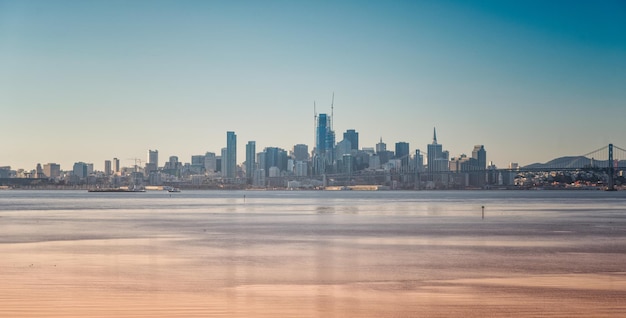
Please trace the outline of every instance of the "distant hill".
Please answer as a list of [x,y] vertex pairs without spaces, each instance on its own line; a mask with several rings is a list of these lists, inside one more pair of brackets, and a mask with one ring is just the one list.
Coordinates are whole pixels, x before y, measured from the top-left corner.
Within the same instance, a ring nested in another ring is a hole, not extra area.
[[[569,169],[582,168],[591,166],[592,159],[582,156],[566,156],[557,158],[545,163],[535,163],[522,167],[528,169],[545,169],[556,168]],[[607,160],[593,160],[593,166],[600,167],[607,167],[608,163]],[[626,167],[626,160],[622,160],[618,162],[620,167]]]

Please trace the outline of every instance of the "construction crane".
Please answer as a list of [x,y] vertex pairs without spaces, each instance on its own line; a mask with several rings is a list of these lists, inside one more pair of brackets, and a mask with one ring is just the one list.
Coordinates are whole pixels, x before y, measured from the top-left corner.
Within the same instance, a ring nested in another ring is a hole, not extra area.
[[139,158],[128,158],[125,160],[130,160],[134,161],[134,168],[135,172],[138,172],[138,167],[142,164],[143,160]]

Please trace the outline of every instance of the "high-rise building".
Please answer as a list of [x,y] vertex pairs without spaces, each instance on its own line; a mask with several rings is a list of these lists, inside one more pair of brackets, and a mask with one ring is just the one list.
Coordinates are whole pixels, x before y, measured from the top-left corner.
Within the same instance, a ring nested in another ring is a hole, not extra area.
[[44,172],[43,168],[39,162],[36,166],[35,173],[35,178],[45,178]]
[[378,153],[386,151],[386,143],[383,142],[381,136],[380,141],[380,142],[376,144],[376,152],[378,155]]
[[148,150],[148,154],[147,163],[150,164],[154,164],[154,167],[158,167],[158,150]]
[[200,175],[198,174],[203,174],[205,169],[205,155],[193,155],[191,158],[191,164],[189,167],[189,171],[193,174]]
[[88,176],[88,166],[86,163],[82,162],[78,162],[73,164],[73,175],[79,178],[84,178]]
[[227,169],[226,164],[227,166],[228,157],[227,148],[222,148],[221,151],[221,156],[220,158],[221,166],[220,168],[221,176],[225,178],[227,177]]
[[120,171],[120,162],[118,158],[113,158],[113,168],[115,173],[119,173]]
[[267,175],[266,172],[267,171],[266,166],[266,152],[264,151],[256,154],[257,156],[256,161],[258,168],[257,170],[262,170],[264,174],[264,178]]
[[217,171],[216,158],[216,157],[215,153],[210,152],[206,152],[205,155],[205,159],[204,163],[205,171],[209,172],[210,173]]
[[293,146],[293,155],[295,160],[298,161],[306,161],[309,159],[308,146],[304,144],[298,144]]
[[478,172],[472,176],[472,184],[476,186],[483,186],[487,180],[487,171],[486,173],[487,165],[486,151],[483,145],[475,145],[471,155],[474,160],[476,167],[475,167]]
[[428,172],[436,172],[447,171],[449,168],[448,163],[449,155],[447,151],[444,152],[442,149],[442,145],[437,143],[436,129],[434,127],[433,134],[433,140],[432,144],[427,145],[427,162]]
[[47,163],[49,164],[44,164],[43,169],[44,174],[49,178],[56,178],[60,176],[60,165],[55,163]]
[[349,129],[343,134],[343,138],[350,141],[352,149],[354,150],[358,150],[359,148],[359,134],[353,129]]
[[266,147],[264,151],[265,153],[265,159],[264,157],[265,164],[264,168],[266,172],[267,176],[269,176],[270,168],[275,167],[281,172],[287,170],[287,152],[281,148],[273,147]]
[[420,150],[418,148],[415,152],[415,159],[414,157],[415,163],[415,171],[421,172],[422,170],[423,172],[423,155],[422,155]]
[[479,170],[484,170],[487,168],[487,164],[486,151],[484,148],[484,145],[475,145],[473,150],[472,153],[472,158],[476,159],[478,162],[478,166]]
[[327,173],[327,167],[332,167],[334,160],[335,134],[332,128],[332,114],[330,117],[326,114],[320,114],[316,116],[317,124],[315,134],[315,146],[313,162],[313,173],[317,175]]
[[401,160],[401,166],[404,167],[408,167],[409,165],[409,143],[405,142],[397,142],[395,145],[395,158]]
[[106,176],[108,176],[112,174],[111,164],[111,160],[105,160],[104,165],[104,171]]
[[[226,172],[225,177],[234,179],[236,176],[237,170],[237,150],[236,146],[237,146],[236,134],[232,131],[228,131],[227,134],[226,160]],[[224,161],[224,158],[221,159]]]
[[256,142],[254,141],[249,141],[246,146],[246,178],[248,181],[248,183],[252,183],[254,175],[254,171],[256,167]]
[[192,155],[191,160],[191,165],[200,165],[204,166],[205,159],[205,155]]
[[352,152],[352,146],[350,140],[346,139],[344,139],[338,143],[337,144],[335,148],[335,154],[339,161],[345,154],[351,154]]
[[317,123],[316,138],[316,154],[321,155],[325,154],[326,150],[326,142],[328,131],[331,129],[328,125],[329,121],[327,115],[328,114],[319,114],[317,118],[318,119]]

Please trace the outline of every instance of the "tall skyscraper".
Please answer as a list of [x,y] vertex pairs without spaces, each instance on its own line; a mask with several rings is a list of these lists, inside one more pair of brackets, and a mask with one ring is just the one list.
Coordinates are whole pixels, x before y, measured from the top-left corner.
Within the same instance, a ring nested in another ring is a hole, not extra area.
[[227,148],[222,148],[221,151],[220,164],[220,168],[221,176],[225,178],[227,178],[227,166],[226,168],[227,163],[228,159],[227,161],[228,155]]
[[445,171],[449,170],[448,163],[449,156],[447,150],[445,153],[442,149],[442,145],[437,143],[436,129],[434,127],[433,134],[433,140],[432,144],[427,145],[427,160],[428,172],[438,172]]
[[401,166],[404,167],[408,167],[409,163],[409,143],[405,142],[397,142],[395,145],[395,155],[396,159],[400,159],[401,161]]
[[326,114],[319,114],[317,123],[316,142],[316,154],[321,155],[326,153],[326,145],[327,135],[330,129],[329,125],[329,120]]
[[265,166],[263,167],[266,172],[266,176],[269,176],[270,168],[274,167],[278,169],[279,172],[286,171],[287,169],[287,152],[281,148],[273,147],[266,147],[264,150],[265,155],[264,158],[264,162]]
[[237,159],[237,150],[236,146],[237,146],[236,134],[232,131],[227,131],[227,145],[226,150],[227,148],[226,154],[227,152],[226,164],[225,169],[226,167],[226,177],[234,179],[236,177]]
[[108,176],[112,174],[111,163],[111,161],[109,160],[105,160],[104,165],[104,171],[106,176]]
[[246,178],[248,182],[248,183],[252,183],[256,166],[256,145],[255,141],[249,141],[246,146]]
[[157,166],[158,168],[158,150],[148,150],[148,154],[147,163],[150,164],[154,164],[155,169]]
[[306,161],[309,159],[308,146],[304,144],[298,144],[293,146],[293,155],[296,161]]
[[354,150],[358,150],[359,148],[359,134],[353,129],[349,129],[343,134],[343,138],[349,140],[351,144],[352,149]]
[[113,158],[113,168],[115,173],[119,173],[120,171],[120,162],[118,158]]
[[157,171],[158,167],[158,150],[148,150],[148,156],[147,161],[145,164],[145,168],[144,172],[147,177],[151,172],[153,172]]
[[476,159],[478,163],[477,163],[479,171],[480,170],[484,170],[487,168],[487,164],[486,151],[484,148],[484,145],[475,145],[473,150],[472,153],[472,158]]
[[472,153],[472,157],[476,165],[476,168],[479,172],[476,173],[475,180],[473,185],[479,186],[483,186],[487,179],[487,171],[486,173],[487,165],[486,151],[483,145],[475,145]]

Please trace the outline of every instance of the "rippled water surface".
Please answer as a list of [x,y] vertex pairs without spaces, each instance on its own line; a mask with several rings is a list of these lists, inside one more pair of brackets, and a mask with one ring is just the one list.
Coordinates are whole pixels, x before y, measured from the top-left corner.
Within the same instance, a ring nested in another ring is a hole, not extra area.
[[566,191],[364,192],[356,191],[313,192],[231,191],[202,191],[126,193],[89,193],[82,191],[28,191],[0,190],[0,317],[434,317],[469,316],[623,317],[626,313],[626,192]]

